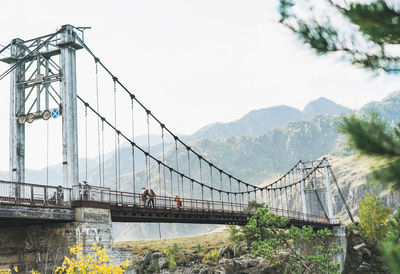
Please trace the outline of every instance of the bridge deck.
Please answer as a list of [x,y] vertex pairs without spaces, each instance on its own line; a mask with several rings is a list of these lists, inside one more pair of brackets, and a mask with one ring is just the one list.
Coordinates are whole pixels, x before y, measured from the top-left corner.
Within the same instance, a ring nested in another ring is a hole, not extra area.
[[[74,221],[73,207],[93,207],[110,208],[112,222],[153,222],[215,224],[228,224],[243,225],[247,223],[247,218],[251,216],[255,209],[249,205],[231,202],[202,200],[181,198],[181,206],[177,205],[174,197],[157,196],[154,200],[154,206],[151,206],[142,200],[141,194],[116,191],[105,188],[92,187],[84,189],[81,185],[70,188],[66,188],[0,181],[0,190],[8,189],[8,195],[4,195],[4,191],[1,191],[0,200],[0,224],[58,222],[65,222]],[[331,227],[340,224],[337,222],[331,223],[324,217],[301,213],[294,211],[270,208],[270,212],[289,218],[291,225],[310,225],[314,227]]]

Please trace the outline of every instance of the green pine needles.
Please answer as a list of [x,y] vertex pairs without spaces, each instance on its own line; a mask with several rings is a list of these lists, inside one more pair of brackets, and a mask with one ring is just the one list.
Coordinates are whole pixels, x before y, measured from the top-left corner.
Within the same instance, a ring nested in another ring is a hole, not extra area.
[[343,133],[347,135],[349,139],[349,146],[356,150],[362,155],[376,158],[381,160],[381,164],[372,168],[372,174],[375,180],[395,190],[400,190],[400,125],[398,124],[395,128],[391,128],[375,113],[371,113],[368,119],[363,119],[353,115],[343,118],[343,122],[339,129]]
[[371,70],[382,70],[386,72],[396,73],[400,73],[400,55],[389,48],[394,46],[398,47],[400,43],[400,11],[396,1],[384,0],[362,1],[310,0],[279,0],[280,22],[297,34],[300,40],[315,50],[317,54],[324,54],[332,52],[339,52],[343,53],[344,57],[352,63]]

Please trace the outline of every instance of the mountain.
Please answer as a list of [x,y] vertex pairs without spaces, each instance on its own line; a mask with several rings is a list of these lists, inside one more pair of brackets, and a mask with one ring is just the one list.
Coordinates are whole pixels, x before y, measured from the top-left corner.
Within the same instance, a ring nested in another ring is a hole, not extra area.
[[213,141],[202,139],[191,144],[200,154],[205,155],[208,159],[214,163],[218,163],[219,167],[252,184],[258,184],[268,177],[272,174],[285,172],[290,168],[300,159],[315,159],[324,155],[336,149],[338,143],[339,135],[336,131],[335,126],[339,119],[339,116],[323,115],[318,115],[307,121],[303,121],[291,122],[281,127],[274,129],[263,135],[255,137],[247,136],[232,137],[227,139]]
[[303,113],[307,119],[315,115],[320,114],[346,114],[352,111],[348,108],[340,105],[326,98],[322,97],[321,97],[316,100],[309,102],[305,107],[303,111]]
[[389,124],[394,125],[400,122],[400,91],[396,91],[391,93],[387,96],[381,101],[377,102],[378,101],[371,102],[362,107],[358,112],[365,116],[370,112],[374,112],[378,113],[381,117],[389,123]]
[[297,109],[286,105],[276,106],[251,111],[238,120],[226,123],[219,122],[208,125],[200,129],[193,134],[185,138],[185,140],[189,141],[201,139],[220,140],[236,136],[261,136],[274,129],[283,126],[288,123],[291,122],[306,120],[315,115],[322,114],[346,114],[350,112],[350,109],[335,103],[328,99],[322,97],[307,104],[303,111]]
[[271,130],[277,127],[279,127],[289,122],[301,120],[304,118],[302,112],[295,108],[283,105],[281,106],[276,106],[252,111],[247,114],[238,120],[227,123],[216,123],[208,125],[200,129],[186,139],[192,140],[203,139],[217,140],[231,137],[244,135],[251,136],[257,136],[262,135]]

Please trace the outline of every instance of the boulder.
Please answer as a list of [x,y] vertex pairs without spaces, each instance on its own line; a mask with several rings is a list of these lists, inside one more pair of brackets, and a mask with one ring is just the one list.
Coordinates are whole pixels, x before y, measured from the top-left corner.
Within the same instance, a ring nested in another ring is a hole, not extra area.
[[372,251],[367,248],[363,248],[361,249],[362,255],[362,257],[367,259],[371,257],[372,255]]
[[152,260],[156,260],[160,258],[165,257],[165,254],[162,252],[154,252],[153,254],[152,252],[151,258]]
[[155,251],[149,250],[151,251],[148,251],[145,255],[143,260],[144,264],[148,265],[151,261],[152,260],[152,256],[154,252]]
[[199,274],[210,274],[210,273],[209,269],[205,268],[204,268],[200,270]]
[[362,272],[366,271],[370,269],[370,264],[369,264],[365,262],[363,262],[358,268],[357,270],[361,272]]
[[221,257],[233,258],[234,256],[234,251],[228,246],[224,246],[220,248],[219,253]]
[[184,254],[187,258],[189,261],[193,261],[195,259],[196,255],[196,253],[190,252],[185,252]]
[[231,260],[229,259],[224,258],[220,259],[218,263],[221,264],[227,264],[231,262]]
[[255,259],[250,259],[248,262],[248,266],[250,267],[254,267],[258,265],[259,264],[259,260]]
[[239,262],[240,269],[248,269],[249,265],[249,261],[250,261],[249,259],[245,259],[240,261]]
[[167,264],[166,258],[164,257],[160,257],[158,260],[158,265],[159,269],[161,269],[166,268]]
[[365,243],[360,243],[362,244],[359,244],[353,247],[353,249],[357,251],[362,248],[367,246],[366,245]]

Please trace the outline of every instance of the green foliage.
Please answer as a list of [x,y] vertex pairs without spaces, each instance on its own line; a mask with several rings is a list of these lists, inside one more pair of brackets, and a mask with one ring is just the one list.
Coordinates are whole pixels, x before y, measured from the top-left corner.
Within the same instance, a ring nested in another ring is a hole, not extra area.
[[340,273],[340,265],[332,262],[333,256],[338,253],[343,251],[343,249],[339,247],[338,248],[334,242],[329,243],[330,239],[332,235],[331,231],[326,229],[319,230],[312,236],[313,240],[317,239],[324,244],[318,245],[313,247],[315,254],[305,256],[307,260],[311,262],[314,266],[316,273]]
[[289,223],[289,219],[275,214],[269,211],[267,207],[262,208],[258,208],[251,218],[248,219],[248,223],[243,228],[243,233],[246,240],[251,249],[252,253],[256,255],[259,255],[275,263],[279,262],[284,252],[278,248],[284,244],[284,239],[278,236],[277,238],[278,230],[286,227]]
[[160,271],[160,270],[158,266],[158,261],[152,261],[152,262],[149,267],[148,269],[149,273],[159,273]]
[[393,273],[397,273],[396,274],[400,273],[400,206],[399,206],[394,216],[388,223],[388,231],[387,235],[384,240],[382,246],[385,257]]
[[172,270],[177,267],[176,257],[179,256],[179,248],[177,244],[175,243],[174,242],[173,246],[164,251],[165,256],[166,254],[166,259],[167,265],[169,270]]
[[169,249],[165,252],[166,256],[166,260],[167,264],[169,270],[174,270],[172,269],[176,268],[177,264],[173,254],[172,254],[170,249]]
[[235,256],[239,253],[242,248],[244,244],[244,236],[241,232],[240,228],[234,225],[229,225],[227,229],[227,230],[229,233],[228,239],[232,248],[234,252],[234,256]]
[[[388,72],[400,72],[400,56],[395,54],[390,54],[386,53],[385,45],[398,45],[400,42],[400,13],[398,8],[396,10],[394,2],[387,0],[376,0],[364,2],[341,2],[340,6],[337,1],[333,0],[315,1],[313,2],[305,0],[279,0],[280,3],[279,10],[281,17],[280,22],[297,34],[300,40],[309,45],[319,54],[334,52],[343,52],[353,64],[358,64],[365,68],[375,70],[381,69]],[[343,22],[340,24],[335,24],[332,22]],[[317,6],[313,4],[319,2]]]
[[212,265],[216,265],[218,263],[219,257],[219,251],[216,249],[211,249],[210,251],[205,254],[202,260],[203,263],[205,264]]
[[196,251],[199,252],[203,251],[202,250],[201,244],[199,243],[196,247]]
[[[261,256],[272,263],[285,263],[286,272],[293,273],[297,273],[306,271],[314,273],[339,273],[340,269],[339,264],[332,262],[332,256],[337,253],[343,250],[337,247],[331,240],[332,233],[327,229],[315,231],[310,226],[303,226],[301,229],[294,226],[288,227],[289,219],[270,213],[267,207],[258,209],[248,221],[247,225],[242,228],[243,234],[254,255]],[[301,249],[301,245],[311,244],[313,252],[309,253],[305,252],[299,252],[295,249]]]
[[178,243],[174,243],[172,247],[171,249],[170,247],[170,250],[171,254],[176,255],[174,254],[178,254],[179,250],[179,248],[177,244]]
[[339,128],[340,131],[349,137],[349,143],[351,147],[359,151],[362,155],[382,158],[387,160],[383,166],[375,167],[373,171],[373,175],[376,180],[387,184],[394,189],[400,190],[400,124],[395,128],[393,130],[388,128],[387,124],[374,113],[371,113],[368,120],[358,118],[354,115],[343,118],[343,122]]
[[[303,39],[303,41],[309,45],[316,50],[317,54],[322,54],[328,52],[337,50],[336,42],[333,42],[337,39],[338,33],[334,28],[330,26],[325,26],[325,27],[315,23],[313,24],[308,24],[303,21],[299,21],[299,26],[298,33],[299,37]],[[332,39],[326,39],[326,37],[332,37]]]
[[362,3],[352,3],[349,9],[343,10],[343,12],[351,21],[355,25],[359,26],[359,30],[371,40],[376,43],[382,45],[387,43],[390,44],[400,44],[400,30],[399,26],[400,22],[400,14],[392,9],[384,0],[378,0],[368,4]]
[[258,203],[257,201],[251,200],[253,201],[249,201],[248,204],[247,208],[244,208],[243,211],[246,212],[253,212],[257,210],[259,208],[265,207],[265,204],[263,203]]
[[365,197],[359,204],[360,231],[361,235],[367,243],[374,246],[377,245],[378,241],[384,238],[387,232],[388,228],[386,223],[390,215],[390,208],[386,207],[381,203],[381,199],[374,194],[366,192]]
[[[340,265],[331,261],[333,256],[338,253],[343,251],[343,249],[337,246],[332,240],[332,232],[328,229],[322,229],[315,231],[311,226],[303,226],[302,229],[292,226],[287,235],[287,239],[298,245],[304,244],[309,245],[313,245],[311,254],[303,253],[305,254],[299,254],[299,259],[292,255],[287,261],[286,270],[292,273],[297,273],[302,267],[298,260],[302,260],[308,264],[314,273],[340,273]],[[317,240],[318,245],[314,245],[314,244]]]
[[243,228],[243,232],[245,237],[248,242],[263,241],[271,238],[274,234],[274,230],[277,228],[284,228],[289,224],[289,219],[285,217],[282,217],[273,213],[269,211],[267,207],[263,207],[257,209],[253,215],[249,218],[247,224]]

